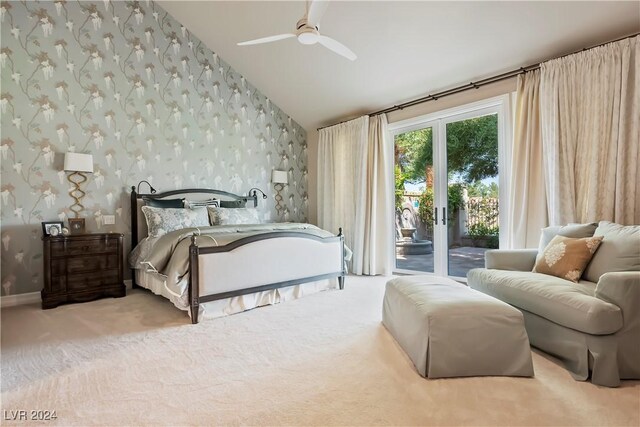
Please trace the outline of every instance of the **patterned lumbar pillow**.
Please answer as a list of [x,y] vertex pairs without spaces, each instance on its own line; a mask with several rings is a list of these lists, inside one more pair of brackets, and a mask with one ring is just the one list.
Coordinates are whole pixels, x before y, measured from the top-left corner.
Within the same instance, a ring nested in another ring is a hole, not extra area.
[[218,208],[209,206],[208,208],[211,225],[226,225],[249,224],[258,224],[262,221],[260,221],[257,209],[253,208]]
[[184,207],[187,208],[196,209],[196,208],[212,206],[213,207],[219,207],[219,200],[214,198],[210,199],[204,200],[184,200]]
[[546,247],[536,263],[533,271],[562,278],[577,283],[586,267],[601,243],[603,237],[599,236],[584,238],[572,238],[556,235]]
[[204,227],[209,226],[209,221],[206,208],[195,209],[173,208],[158,208],[143,206],[142,211],[145,216],[148,228],[148,237],[159,237],[169,232],[185,228],[196,227]]

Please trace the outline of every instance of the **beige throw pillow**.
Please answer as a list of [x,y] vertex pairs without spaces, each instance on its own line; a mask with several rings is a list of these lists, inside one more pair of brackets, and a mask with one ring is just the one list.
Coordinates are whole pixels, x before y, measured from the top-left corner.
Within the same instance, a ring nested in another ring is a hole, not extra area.
[[577,283],[582,275],[584,270],[598,248],[603,238],[600,236],[584,238],[571,238],[557,235],[551,241],[544,250],[542,254],[537,261],[533,270],[535,272],[559,277]]

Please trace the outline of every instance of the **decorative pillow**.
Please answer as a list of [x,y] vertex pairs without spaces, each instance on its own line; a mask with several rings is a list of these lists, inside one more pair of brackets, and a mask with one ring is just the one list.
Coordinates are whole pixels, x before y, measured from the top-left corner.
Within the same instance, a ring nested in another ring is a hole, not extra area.
[[555,276],[577,283],[582,275],[585,268],[598,248],[603,238],[599,236],[583,238],[573,238],[557,235],[551,241],[545,249],[535,265],[533,271],[539,273]]
[[581,238],[592,237],[598,225],[597,223],[587,223],[583,224],[570,224],[562,226],[552,226],[541,229],[541,235],[538,250],[539,257],[554,237],[557,235],[574,238]]
[[224,208],[241,208],[245,207],[246,202],[242,200],[229,201],[225,200],[220,200],[219,203],[219,207]]
[[146,206],[154,207],[159,208],[184,208],[184,198],[180,199],[156,199],[143,197]]
[[213,206],[214,207],[219,207],[219,200],[212,198],[213,199],[203,200],[185,200],[184,203],[184,207],[193,209],[203,207]]
[[210,226],[206,208],[195,209],[173,208],[157,208],[145,206],[141,208],[147,223],[149,237],[158,237],[175,230],[192,227],[203,227]]
[[247,224],[259,224],[260,222],[257,209],[253,208],[224,208],[208,207],[210,222],[211,220],[211,225],[224,225]]
[[633,225],[625,226],[606,221],[601,221],[595,232],[594,236],[602,236],[603,240],[600,248],[587,267],[584,275],[586,280],[598,283],[599,277],[608,272],[635,271],[640,271],[640,225]]

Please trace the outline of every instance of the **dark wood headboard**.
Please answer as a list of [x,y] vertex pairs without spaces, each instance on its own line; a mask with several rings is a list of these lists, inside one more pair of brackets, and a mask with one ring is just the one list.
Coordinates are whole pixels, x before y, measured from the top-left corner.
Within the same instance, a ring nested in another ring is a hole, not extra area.
[[139,205],[138,201],[144,199],[163,199],[167,197],[191,194],[210,194],[213,196],[223,197],[223,200],[235,200],[244,202],[245,206],[249,201],[253,201],[254,207],[257,207],[258,199],[256,191],[245,196],[235,194],[221,190],[198,188],[200,189],[187,189],[175,190],[158,193],[141,194],[136,192],[136,187],[132,185],[131,190],[131,249],[135,248],[138,243],[138,225]]

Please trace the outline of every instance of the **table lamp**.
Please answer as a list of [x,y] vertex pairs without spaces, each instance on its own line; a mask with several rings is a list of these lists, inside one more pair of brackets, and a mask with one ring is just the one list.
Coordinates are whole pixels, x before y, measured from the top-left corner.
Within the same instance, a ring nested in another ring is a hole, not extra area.
[[76,201],[71,205],[70,210],[74,212],[76,218],[79,218],[79,214],[84,208],[81,202],[86,193],[81,189],[81,185],[87,180],[85,173],[93,173],[93,160],[91,154],[83,154],[71,152],[67,152],[65,155],[64,166],[64,172],[71,172],[66,179],[75,186],[69,191],[70,196]]

